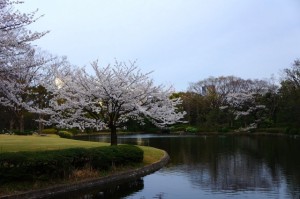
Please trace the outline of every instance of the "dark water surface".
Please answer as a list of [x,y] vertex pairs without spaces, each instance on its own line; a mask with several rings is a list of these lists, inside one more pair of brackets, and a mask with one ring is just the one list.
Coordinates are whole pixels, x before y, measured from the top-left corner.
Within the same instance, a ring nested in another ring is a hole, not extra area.
[[[120,136],[119,143],[123,143],[136,144],[157,147],[165,150],[169,153],[171,160],[169,164],[164,168],[152,174],[132,182],[128,182],[118,185],[110,185],[104,189],[99,189],[95,188],[78,192],[57,196],[54,198],[91,199],[114,198],[112,199],[124,198],[151,199],[155,198],[162,199],[178,199],[199,198],[203,199],[214,198],[218,199],[221,198],[280,199],[287,198],[300,199],[300,138],[290,137],[238,136],[173,136],[151,135],[142,135]],[[79,138],[84,140],[103,141],[110,142],[108,137],[91,136]]]

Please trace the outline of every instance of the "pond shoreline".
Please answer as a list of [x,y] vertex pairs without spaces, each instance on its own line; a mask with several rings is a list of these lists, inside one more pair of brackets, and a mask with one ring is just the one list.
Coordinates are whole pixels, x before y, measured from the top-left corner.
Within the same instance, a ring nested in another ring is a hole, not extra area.
[[3,196],[0,196],[0,199],[15,199],[32,198],[30,199],[48,197],[57,195],[88,188],[97,187],[101,188],[109,184],[116,183],[120,183],[124,181],[130,180],[134,180],[152,173],[162,168],[169,162],[170,158],[167,152],[164,150],[164,156],[158,161],[149,165],[145,166],[141,168],[130,170],[95,179],[90,180],[86,180],[70,184],[59,185],[46,188],[42,189],[25,192],[22,193]]
[[[188,136],[224,136],[228,135],[233,136],[233,135],[240,136],[279,136],[296,137],[300,136],[300,135],[296,134],[277,133],[261,132],[225,132],[227,133],[221,132],[201,132],[193,133],[181,131],[177,131],[179,132],[163,133],[153,133],[137,132],[127,133],[122,132],[119,134],[117,134],[121,136],[124,135],[137,135],[150,134],[165,135],[169,135]],[[109,133],[94,133],[92,134],[83,134],[75,135],[74,138],[78,137],[78,138],[82,137],[91,136],[108,136],[111,134]]]

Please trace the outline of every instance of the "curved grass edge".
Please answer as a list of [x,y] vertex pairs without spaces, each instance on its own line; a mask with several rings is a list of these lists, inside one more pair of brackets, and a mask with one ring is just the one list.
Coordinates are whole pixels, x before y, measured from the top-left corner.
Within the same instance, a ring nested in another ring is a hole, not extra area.
[[[156,148],[150,147],[140,147],[145,151],[150,150],[159,150],[164,155],[157,161],[153,162],[150,164],[146,161],[144,166],[140,168],[127,170],[106,176],[95,179],[90,180],[88,179],[73,183],[66,184],[53,186],[46,188],[35,190],[25,192],[21,193],[3,196],[0,196],[0,199],[36,198],[38,198],[53,196],[58,194],[62,194],[83,189],[91,188],[96,186],[100,188],[114,183],[120,183],[126,181],[134,180],[152,173],[162,168],[169,162],[170,158],[167,152]],[[155,160],[158,157],[154,157]]]

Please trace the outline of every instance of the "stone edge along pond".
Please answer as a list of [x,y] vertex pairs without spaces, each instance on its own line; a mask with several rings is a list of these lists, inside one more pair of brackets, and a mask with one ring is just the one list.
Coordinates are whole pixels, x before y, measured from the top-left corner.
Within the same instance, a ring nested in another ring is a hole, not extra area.
[[145,166],[141,168],[131,170],[103,177],[96,179],[83,181],[72,184],[53,186],[48,188],[37,190],[25,192],[18,194],[9,195],[0,197],[0,199],[4,199],[33,198],[40,198],[52,196],[59,194],[75,191],[82,189],[96,187],[100,188],[105,186],[109,184],[121,182],[129,180],[133,180],[147,175],[152,173],[162,168],[169,162],[170,158],[167,152],[164,150],[164,156],[158,161],[152,164]]

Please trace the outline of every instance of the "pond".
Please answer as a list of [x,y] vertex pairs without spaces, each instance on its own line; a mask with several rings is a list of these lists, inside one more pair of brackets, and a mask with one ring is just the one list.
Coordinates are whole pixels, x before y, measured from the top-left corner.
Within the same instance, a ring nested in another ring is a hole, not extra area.
[[[142,145],[151,146],[163,149],[169,153],[171,160],[169,164],[164,168],[152,174],[132,182],[126,182],[116,185],[109,185],[105,188],[99,189],[95,188],[76,192],[54,197],[57,198],[88,199],[116,198],[125,198],[150,199],[154,198],[165,199],[199,198],[203,199],[236,198],[253,198],[257,199],[276,198],[291,198],[300,199],[300,137],[288,137],[274,136],[270,137],[262,136],[179,136],[147,134],[140,135],[119,136],[119,143],[137,144]],[[101,136],[87,136],[79,139],[95,141],[109,142],[109,137]]]

